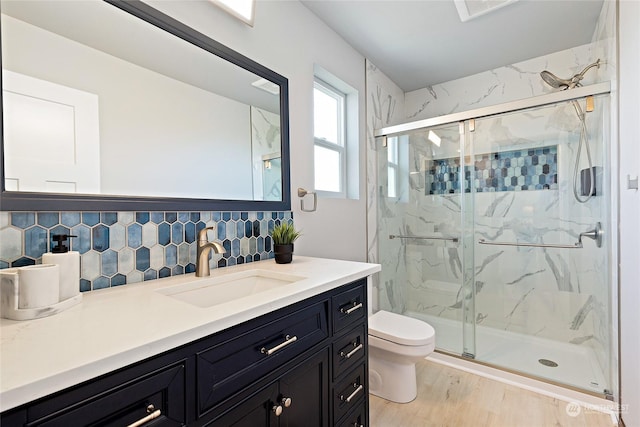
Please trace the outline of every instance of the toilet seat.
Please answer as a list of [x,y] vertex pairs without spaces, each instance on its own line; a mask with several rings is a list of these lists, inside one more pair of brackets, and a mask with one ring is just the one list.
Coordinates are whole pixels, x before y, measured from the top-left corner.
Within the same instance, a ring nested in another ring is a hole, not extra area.
[[434,344],[435,340],[435,331],[432,326],[422,321],[394,313],[381,310],[369,317],[368,333],[372,336],[402,345],[411,346],[422,346]]

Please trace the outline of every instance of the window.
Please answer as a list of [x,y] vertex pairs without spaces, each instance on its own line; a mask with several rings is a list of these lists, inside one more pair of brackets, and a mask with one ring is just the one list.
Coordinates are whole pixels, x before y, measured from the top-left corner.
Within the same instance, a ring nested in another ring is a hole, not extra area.
[[400,182],[398,178],[399,166],[398,139],[397,137],[388,137],[387,140],[387,197],[392,198],[398,197],[398,187]]
[[[410,180],[419,180],[423,172],[419,171],[410,171],[409,166],[409,135],[402,135],[400,136],[387,137],[387,197],[399,202],[408,202],[409,196]],[[414,186],[419,186],[419,181]]]
[[346,121],[345,112],[346,95],[321,80],[316,79],[314,86],[314,183],[316,191],[341,197],[346,197],[346,162],[345,125]]
[[236,18],[244,22],[253,28],[255,15],[255,0],[212,0],[212,2]]

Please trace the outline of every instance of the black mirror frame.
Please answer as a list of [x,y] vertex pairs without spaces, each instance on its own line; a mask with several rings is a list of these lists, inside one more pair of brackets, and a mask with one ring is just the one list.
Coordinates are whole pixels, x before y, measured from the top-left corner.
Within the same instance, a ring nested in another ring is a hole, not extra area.
[[289,132],[288,79],[157,10],[139,0],[103,0],[106,2],[186,41],[274,83],[280,87],[280,109],[282,176],[282,201],[229,200],[181,198],[68,194],[5,191],[4,166],[4,142],[2,106],[0,101],[0,211],[287,211],[291,210],[290,177]]

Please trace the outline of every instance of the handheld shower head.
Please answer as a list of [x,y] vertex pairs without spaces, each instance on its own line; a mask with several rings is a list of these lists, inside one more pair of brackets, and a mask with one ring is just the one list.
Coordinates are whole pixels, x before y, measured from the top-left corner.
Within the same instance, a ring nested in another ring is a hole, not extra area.
[[583,79],[586,72],[593,67],[599,67],[602,63],[600,59],[589,65],[583,69],[580,73],[576,74],[569,79],[563,79],[558,77],[546,69],[539,74],[545,83],[554,88],[558,88],[564,90],[573,88],[577,86],[581,86],[581,80]]
[[[574,168],[573,185],[573,191],[575,199],[581,203],[586,203],[595,193],[595,178],[592,164],[587,131],[585,113],[580,106],[577,100],[573,99],[571,102],[581,123],[581,129],[579,142],[576,155],[576,160]],[[540,75],[543,81],[552,87],[564,90],[571,89],[581,85],[581,81],[587,71],[593,67],[599,67],[601,63],[600,58],[597,61],[584,68],[580,73],[576,74],[569,79],[562,79],[547,70],[542,71]],[[585,147],[589,168],[589,172],[590,184],[589,193],[586,198],[580,198],[577,190],[577,186],[580,155],[583,144]],[[591,232],[584,234],[598,234],[598,229],[596,226],[596,231]]]
[[550,86],[554,88],[558,88],[567,89],[571,84],[571,80],[563,79],[558,77],[549,71],[545,70],[540,73],[541,78]]

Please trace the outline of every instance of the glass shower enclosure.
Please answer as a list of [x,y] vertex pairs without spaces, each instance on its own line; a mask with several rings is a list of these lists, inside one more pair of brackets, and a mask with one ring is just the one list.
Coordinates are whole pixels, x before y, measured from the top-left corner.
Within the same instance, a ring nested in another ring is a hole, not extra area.
[[612,264],[613,244],[611,230],[609,87],[606,83],[383,129],[376,132],[378,204],[377,221],[379,263],[383,265],[377,289],[380,308],[425,320],[435,328],[437,350],[601,396],[610,396],[615,379],[612,301]]

